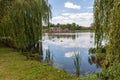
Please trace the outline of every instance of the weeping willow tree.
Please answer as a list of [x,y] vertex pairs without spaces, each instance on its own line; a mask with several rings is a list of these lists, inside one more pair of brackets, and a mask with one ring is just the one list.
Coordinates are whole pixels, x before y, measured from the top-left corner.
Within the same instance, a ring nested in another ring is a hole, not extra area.
[[[8,11],[10,8],[14,0],[0,0],[0,39],[1,41],[1,37],[5,36],[4,27],[3,28],[4,21],[8,20],[6,18],[8,17],[6,17],[9,11]],[[4,20],[3,21],[3,19],[4,19]]]
[[[102,45],[103,47],[102,42],[105,42],[106,43],[105,47],[106,45],[106,57],[104,63],[104,65],[109,65],[109,70],[113,71],[110,69],[115,68],[111,66],[115,66],[113,65],[118,64],[116,65],[120,64],[120,0],[95,0],[94,3],[94,18],[95,34],[95,42],[97,45],[97,47],[102,47]],[[115,71],[119,68],[116,68],[112,73],[114,72],[115,73],[116,73]],[[117,77],[116,80],[118,80],[118,77],[115,75],[114,78],[115,78],[115,76]],[[120,74],[120,73],[118,73],[116,74]],[[120,71],[119,69],[118,71]]]
[[102,42],[103,40],[107,42],[106,45],[108,45],[107,53],[109,54],[113,54],[113,55],[115,54],[120,55],[120,50],[119,52],[120,48],[120,41],[119,43],[120,39],[119,37],[120,35],[120,28],[119,30],[120,22],[120,4],[119,0],[95,0],[94,11],[95,25],[94,23],[95,29],[95,42],[99,47],[102,46]]
[[0,24],[3,18],[7,13],[7,11],[14,0],[0,0]]
[[37,44],[39,40],[42,40],[42,29],[43,23],[48,24],[49,22],[48,18],[49,20],[48,14],[50,17],[51,13],[51,8],[47,0],[15,0],[12,4],[11,6],[10,4],[10,8],[6,17],[5,15],[5,18],[3,18],[0,25],[1,37],[3,37],[3,36],[8,38],[9,36],[9,41],[5,42],[8,44],[13,44],[10,46],[13,46],[19,50],[26,50],[30,51],[33,46],[35,46],[36,42]]
[[95,25],[95,29],[96,37],[95,35],[96,39],[96,42],[95,43],[99,46],[101,46],[101,43],[103,39],[107,41],[108,41],[109,36],[110,24],[111,26],[110,22],[111,24],[110,20],[111,14],[110,16],[111,12],[111,11],[113,7],[113,1],[115,0],[95,0],[94,7],[94,13]]

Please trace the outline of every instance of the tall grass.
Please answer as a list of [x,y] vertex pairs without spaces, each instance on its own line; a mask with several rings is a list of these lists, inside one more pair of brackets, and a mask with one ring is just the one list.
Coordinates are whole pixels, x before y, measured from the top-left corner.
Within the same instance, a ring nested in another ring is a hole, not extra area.
[[74,61],[75,73],[77,77],[80,76],[80,53],[79,52],[75,52],[74,58],[75,56]]

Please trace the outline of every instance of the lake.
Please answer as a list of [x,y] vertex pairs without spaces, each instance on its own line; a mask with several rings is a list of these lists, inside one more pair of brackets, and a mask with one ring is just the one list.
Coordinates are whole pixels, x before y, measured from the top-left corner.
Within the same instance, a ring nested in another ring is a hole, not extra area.
[[89,51],[89,48],[95,47],[94,42],[94,33],[90,32],[82,32],[80,33],[51,33],[47,34],[49,33],[44,33],[43,36],[43,40],[42,44],[43,48],[43,59],[45,59],[46,54],[46,50],[49,49],[51,54],[53,55],[54,62],[53,66],[64,70],[68,73],[75,75],[73,74],[75,74],[75,70],[74,63],[75,53],[78,53],[80,57],[80,73],[81,75],[85,75],[87,73],[91,73],[91,74],[95,72],[99,72],[100,70],[99,64],[98,66],[97,63],[94,63],[94,56],[96,55],[92,54],[89,54],[88,49]]

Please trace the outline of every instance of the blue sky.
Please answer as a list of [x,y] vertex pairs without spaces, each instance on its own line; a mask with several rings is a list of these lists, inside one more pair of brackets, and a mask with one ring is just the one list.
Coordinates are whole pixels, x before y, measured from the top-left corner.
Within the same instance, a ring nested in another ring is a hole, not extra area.
[[52,7],[52,18],[51,22],[55,24],[59,23],[63,24],[76,22],[75,23],[77,24],[88,27],[88,25],[89,27],[92,22],[93,24],[93,6],[94,0],[48,0]]

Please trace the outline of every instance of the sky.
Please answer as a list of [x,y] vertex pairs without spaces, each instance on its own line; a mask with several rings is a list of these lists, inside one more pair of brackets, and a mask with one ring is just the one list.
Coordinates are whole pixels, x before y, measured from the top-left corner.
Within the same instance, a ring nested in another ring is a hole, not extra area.
[[94,0],[48,0],[52,7],[52,17],[51,22],[55,24],[60,23],[62,24],[73,23],[73,22],[82,26],[89,27],[92,22],[93,24],[93,6]]

